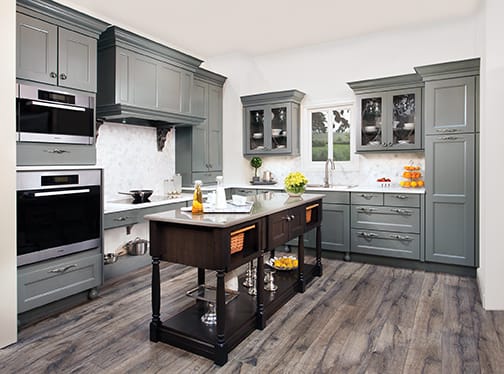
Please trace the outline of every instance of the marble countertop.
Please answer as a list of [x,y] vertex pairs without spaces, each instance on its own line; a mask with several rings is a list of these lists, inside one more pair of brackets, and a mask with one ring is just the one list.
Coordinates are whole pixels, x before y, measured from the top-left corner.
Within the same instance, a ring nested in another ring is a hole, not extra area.
[[192,201],[193,196],[192,193],[182,193],[181,195],[175,198],[169,198],[165,196],[150,196],[150,202],[134,204],[131,201],[133,200],[128,198],[119,200],[109,201],[104,203],[104,214],[111,213],[122,211],[138,209],[147,208],[155,206],[165,205],[189,201]]
[[307,193],[302,195],[302,197],[290,197],[285,193],[277,193],[273,194],[261,194],[248,196],[247,200],[253,202],[251,213],[207,213],[200,215],[194,215],[189,211],[185,211],[179,209],[143,216],[147,220],[192,225],[196,226],[215,227],[223,228],[232,226],[258,218],[311,202],[323,198],[324,194],[315,194]]

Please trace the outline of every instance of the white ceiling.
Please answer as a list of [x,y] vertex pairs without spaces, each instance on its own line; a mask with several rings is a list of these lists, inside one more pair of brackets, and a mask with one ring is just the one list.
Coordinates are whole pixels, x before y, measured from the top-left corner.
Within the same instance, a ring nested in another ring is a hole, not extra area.
[[374,32],[448,21],[473,14],[484,0],[382,0],[378,1],[364,0],[256,0],[252,1],[234,0],[76,0],[56,0],[61,3],[111,23],[199,57],[203,59],[231,53],[243,53],[251,55],[259,55],[287,49],[328,42]]

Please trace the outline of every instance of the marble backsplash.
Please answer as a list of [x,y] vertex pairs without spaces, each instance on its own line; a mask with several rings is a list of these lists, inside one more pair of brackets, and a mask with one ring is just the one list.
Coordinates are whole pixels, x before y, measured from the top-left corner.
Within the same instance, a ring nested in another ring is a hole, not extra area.
[[157,150],[157,136],[155,128],[149,127],[109,123],[105,123],[99,127],[99,134],[96,145],[97,151],[97,166],[104,169],[104,199],[108,201],[127,198],[126,196],[118,194],[119,191],[126,192],[132,189],[153,189],[156,196],[164,193],[163,180],[173,175],[175,171],[175,128],[168,132],[165,145],[162,152]]

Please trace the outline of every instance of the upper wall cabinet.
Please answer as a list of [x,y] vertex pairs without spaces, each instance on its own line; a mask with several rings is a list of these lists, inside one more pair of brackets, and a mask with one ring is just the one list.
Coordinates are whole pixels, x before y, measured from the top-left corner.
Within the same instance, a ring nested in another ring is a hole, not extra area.
[[289,90],[287,91],[275,92],[245,96],[241,97],[243,106],[244,126],[243,155],[299,155],[299,148],[300,104],[305,94],[297,90]]
[[183,186],[193,186],[195,180],[200,180],[205,184],[216,184],[216,176],[222,175],[222,160],[223,146],[222,134],[223,100],[222,96],[224,83],[227,77],[200,68],[195,73],[192,90],[191,105],[193,114],[206,118],[201,125],[189,127],[179,127],[176,131],[176,172],[181,174]]
[[196,125],[201,123],[205,118],[193,114],[191,107],[191,94],[194,72],[202,61],[112,25],[101,35],[98,45],[98,76],[97,117],[111,121],[136,124],[155,125],[157,120],[174,124]]
[[16,75],[18,79],[29,80],[69,88],[92,92],[96,92],[97,39],[99,35],[106,27],[105,23],[52,2],[27,1],[17,1],[16,34],[17,42]]
[[400,76],[353,82],[348,83],[356,94],[357,110],[357,123],[358,129],[356,137],[357,141],[356,150],[361,152],[366,151],[409,151],[422,149],[422,100],[423,80],[416,74],[409,74]]
[[478,97],[478,90],[479,58],[454,62],[417,67],[415,69],[423,78],[425,82],[425,135],[436,135],[448,133],[472,133],[476,131],[477,117],[476,110]]

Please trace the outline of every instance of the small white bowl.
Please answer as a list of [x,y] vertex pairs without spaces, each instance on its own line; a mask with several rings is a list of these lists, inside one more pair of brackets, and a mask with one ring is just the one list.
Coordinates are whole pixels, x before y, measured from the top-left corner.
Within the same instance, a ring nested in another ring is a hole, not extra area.
[[282,129],[272,129],[272,134],[273,136],[277,136],[281,134],[280,133],[282,132]]
[[411,130],[415,128],[415,123],[405,123],[404,125],[404,129],[409,130]]
[[261,139],[263,137],[263,133],[253,133],[253,139]]
[[365,132],[368,133],[372,133],[377,131],[377,127],[375,126],[365,126],[364,129]]

